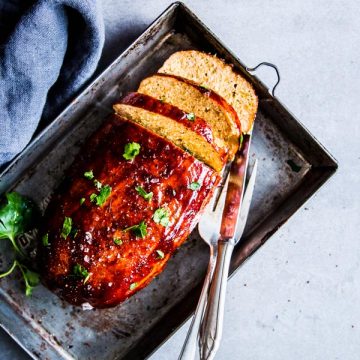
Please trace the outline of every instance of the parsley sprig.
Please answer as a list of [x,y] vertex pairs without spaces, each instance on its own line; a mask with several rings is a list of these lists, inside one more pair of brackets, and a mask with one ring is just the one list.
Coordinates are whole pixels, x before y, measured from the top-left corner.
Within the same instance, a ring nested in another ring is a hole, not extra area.
[[14,249],[18,254],[23,255],[23,254],[17,244],[16,239],[19,235],[29,230],[35,219],[36,213],[35,205],[27,198],[15,192],[5,194],[6,202],[0,209],[0,239],[9,239]]
[[147,226],[145,222],[146,221],[141,221],[139,224],[131,226],[123,230],[124,231],[132,231],[135,235],[137,237],[144,238],[147,234]]
[[76,276],[84,278],[83,283],[86,284],[86,283],[89,279],[90,278],[90,274],[86,268],[80,264],[77,263],[74,267],[73,270],[73,274]]
[[142,196],[145,200],[149,201],[151,200],[153,196],[153,192],[151,192],[147,193],[141,186],[136,186],[135,189],[141,197]]
[[163,259],[165,256],[164,252],[160,250],[156,250],[156,252],[158,255],[159,259]]
[[131,284],[130,284],[129,288],[131,291],[135,289],[136,288],[138,284],[135,282]]
[[159,208],[154,212],[153,217],[154,222],[166,227],[168,226],[170,221],[169,216],[169,211],[164,208]]
[[102,187],[99,193],[99,194],[94,193],[90,195],[90,201],[95,203],[97,206],[102,207],[105,203],[109,196],[110,196],[112,189],[109,185],[106,185]]
[[135,142],[130,142],[132,143],[127,143],[125,146],[123,156],[126,160],[133,160],[140,152],[141,147],[140,144]]
[[188,187],[189,189],[193,191],[197,191],[201,186],[202,185],[198,182],[192,182]]
[[63,224],[62,229],[60,236],[65,239],[67,239],[67,238],[71,232],[72,228],[72,218],[68,217],[65,217]]
[[114,236],[113,241],[116,245],[122,245],[123,243],[122,239],[117,237],[115,237]]
[[0,273],[0,278],[6,277],[7,276],[11,274],[16,268],[17,267],[19,268],[24,280],[25,284],[25,292],[26,296],[28,296],[32,295],[32,294],[34,287],[38,285],[40,281],[39,278],[39,274],[35,272],[30,270],[27,266],[15,259],[11,267],[5,272],[1,274]]
[[94,179],[94,177],[93,170],[90,170],[84,173],[84,177],[90,180]]
[[48,245],[49,247],[49,235],[47,232],[46,234],[42,236],[42,242],[43,246],[47,247]]
[[30,229],[34,223],[38,212],[34,204],[27,198],[15,192],[5,194],[6,202],[0,206],[0,239],[8,239],[11,243],[17,257],[13,262],[10,268],[5,272],[0,274],[0,279],[12,274],[17,267],[19,269],[23,277],[25,284],[25,292],[26,296],[31,296],[33,289],[39,282],[39,275],[23,263],[26,262],[26,257],[19,247],[16,240],[18,236],[24,233]]
[[189,121],[194,121],[196,117],[194,113],[188,113],[186,116]]
[[[103,186],[103,185],[100,181],[96,179],[93,173],[93,169],[84,173],[84,176],[88,179],[93,181],[96,188],[99,192],[98,194],[94,193],[93,192],[90,196],[90,201],[101,207],[102,206],[104,205],[108,197],[110,196],[112,189],[110,185],[107,185]],[[80,205],[82,205],[85,200],[83,197],[81,200],[80,198]]]

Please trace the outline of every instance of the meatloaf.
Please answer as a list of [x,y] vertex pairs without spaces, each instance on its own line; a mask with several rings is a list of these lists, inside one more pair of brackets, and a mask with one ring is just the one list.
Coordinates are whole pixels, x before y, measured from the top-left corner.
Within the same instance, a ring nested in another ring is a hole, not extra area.
[[202,209],[209,200],[220,178],[217,172],[165,139],[137,124],[113,114],[105,123],[86,143],[54,195],[46,211],[42,233],[42,244],[39,249],[39,262],[44,283],[69,302],[76,305],[87,303],[98,308],[115,306],[148,284],[164,267],[170,256],[185,240],[196,224]]
[[176,75],[193,81],[214,91],[226,100],[236,111],[240,120],[242,132],[246,133],[250,132],[257,112],[258,100],[254,90],[250,83],[244,79],[241,75],[234,71],[232,66],[226,63],[216,56],[193,50],[179,51],[170,56],[159,70],[160,73]]
[[212,129],[207,122],[197,116],[193,113],[187,113],[176,107],[144,94],[136,93],[130,93],[113,106],[116,113],[133,121],[137,122],[169,140],[178,146],[192,154],[198,159],[220,172],[228,158],[228,152],[223,148],[219,147],[215,141]]
[[177,76],[173,76],[162,74],[157,74],[144,79],[139,86],[138,92],[146,94],[177,107],[188,113],[192,113],[206,121],[212,127],[218,146],[226,146],[229,157],[229,160],[233,158],[239,146],[239,138],[241,130],[240,123],[236,112],[221,96],[209,89]]

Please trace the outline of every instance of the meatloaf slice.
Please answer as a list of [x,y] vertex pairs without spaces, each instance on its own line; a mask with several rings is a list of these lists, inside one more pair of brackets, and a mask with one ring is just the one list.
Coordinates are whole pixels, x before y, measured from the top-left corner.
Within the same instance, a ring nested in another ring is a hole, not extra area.
[[181,109],[187,113],[193,114],[205,120],[211,127],[215,137],[223,140],[226,144],[229,150],[229,158],[232,159],[239,146],[240,128],[240,124],[235,110],[220,96],[212,91],[180,77],[163,74],[156,74],[143,80],[139,87],[138,92],[148,95],[175,106]]
[[253,87],[244,78],[234,71],[232,67],[216,56],[193,50],[179,51],[170,56],[159,70],[162,73],[177,75],[196,82],[214,91],[224,98],[236,111],[240,120],[242,130],[245,134],[250,131],[257,112],[258,100]]
[[144,94],[136,93],[130,93],[113,106],[116,113],[130,120],[138,123],[171,141],[176,145],[189,152],[196,158],[205,163],[220,173],[227,160],[227,150],[218,146],[215,142],[212,130],[208,124],[202,119],[191,113],[187,113],[174,106]]

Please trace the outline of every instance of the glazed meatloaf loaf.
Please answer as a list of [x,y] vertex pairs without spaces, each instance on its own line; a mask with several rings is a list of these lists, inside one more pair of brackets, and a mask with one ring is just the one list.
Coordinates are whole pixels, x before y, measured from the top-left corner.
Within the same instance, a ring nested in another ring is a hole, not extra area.
[[168,141],[141,126],[114,115],[96,133],[85,145],[84,149],[75,161],[63,182],[54,195],[45,214],[43,235],[46,239],[39,252],[43,281],[63,298],[75,305],[86,303],[98,308],[114,306],[145,286],[161,271],[171,255],[186,239],[196,224],[201,210],[208,201],[220,178],[218,173]]
[[[46,211],[41,232],[42,239],[38,253],[43,282],[63,298],[75,305],[86,303],[98,308],[115,306],[148,284],[164,267],[172,254],[185,240],[196,224],[203,208],[207,205],[219,181],[225,164],[233,158],[239,147],[241,131],[251,129],[256,110],[257,98],[250,85],[230,68],[218,59],[207,54],[192,52],[182,52],[172,55],[165,63],[161,70],[171,74],[156,74],[143,80],[137,92],[127,94],[114,105],[115,112],[86,143],[56,191]],[[194,59],[200,61],[196,66],[203,66],[207,75],[198,77]],[[179,64],[192,67],[188,69],[178,69]],[[204,59],[209,59],[210,67]]]

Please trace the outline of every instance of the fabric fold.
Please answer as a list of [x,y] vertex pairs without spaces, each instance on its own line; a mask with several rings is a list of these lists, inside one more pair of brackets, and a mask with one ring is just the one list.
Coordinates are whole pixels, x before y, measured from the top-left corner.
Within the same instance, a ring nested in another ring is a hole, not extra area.
[[45,125],[55,117],[68,104],[94,72],[100,58],[104,41],[104,26],[99,2],[95,0],[40,0],[33,3],[19,19],[13,31],[1,46],[0,61],[0,166],[10,160],[27,145],[42,119],[41,124]]

